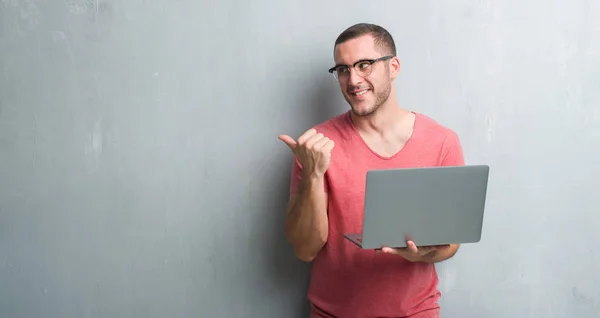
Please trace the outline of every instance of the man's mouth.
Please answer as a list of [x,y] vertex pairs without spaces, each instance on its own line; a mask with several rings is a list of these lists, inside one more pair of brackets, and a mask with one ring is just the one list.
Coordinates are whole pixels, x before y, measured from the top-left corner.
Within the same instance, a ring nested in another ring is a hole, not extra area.
[[369,91],[369,89],[365,89],[363,90],[359,90],[350,92],[351,95],[356,96],[361,96],[365,94]]

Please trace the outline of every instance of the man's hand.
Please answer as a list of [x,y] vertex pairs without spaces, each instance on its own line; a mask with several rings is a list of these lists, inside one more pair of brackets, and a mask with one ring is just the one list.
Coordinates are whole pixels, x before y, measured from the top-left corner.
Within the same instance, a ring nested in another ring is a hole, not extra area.
[[280,135],[279,139],[286,143],[292,151],[302,166],[302,170],[304,175],[320,178],[322,178],[328,168],[330,162],[332,149],[334,148],[334,141],[319,133],[314,129],[309,129],[296,140],[287,135]]
[[418,248],[413,241],[406,241],[407,247],[403,248],[398,248],[382,247],[381,252],[388,254],[394,254],[402,257],[411,262],[432,262],[432,263],[441,261],[451,257],[455,254],[458,249],[458,245],[453,245],[419,246]]

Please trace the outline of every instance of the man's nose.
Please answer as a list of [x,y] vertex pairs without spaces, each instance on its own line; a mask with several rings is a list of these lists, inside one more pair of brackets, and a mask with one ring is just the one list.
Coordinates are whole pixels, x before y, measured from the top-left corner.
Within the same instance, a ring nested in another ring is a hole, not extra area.
[[363,78],[357,74],[357,72],[355,69],[351,68],[349,72],[349,82],[347,82],[351,85],[355,85],[360,84],[363,80]]

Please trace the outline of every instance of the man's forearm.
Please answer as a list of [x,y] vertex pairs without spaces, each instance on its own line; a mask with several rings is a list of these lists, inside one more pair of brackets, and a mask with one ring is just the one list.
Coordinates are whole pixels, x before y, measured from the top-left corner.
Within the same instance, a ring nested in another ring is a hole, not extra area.
[[312,261],[317,254],[326,242],[328,235],[327,196],[324,190],[324,182],[323,177],[319,177],[303,176],[296,199],[286,219],[286,235],[293,247],[296,255],[301,259],[305,261]]
[[458,250],[459,246],[458,244],[451,244],[450,246],[444,249],[439,250],[435,250],[427,254],[422,256],[418,261],[420,262],[431,263],[436,263],[444,261],[454,256]]

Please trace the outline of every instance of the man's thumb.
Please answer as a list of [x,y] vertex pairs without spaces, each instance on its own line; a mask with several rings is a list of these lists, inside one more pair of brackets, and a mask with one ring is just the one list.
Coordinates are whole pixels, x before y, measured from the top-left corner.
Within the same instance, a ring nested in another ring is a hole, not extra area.
[[295,148],[297,144],[295,140],[291,137],[287,135],[280,135],[279,138],[282,141],[287,144],[289,148],[293,151]]

